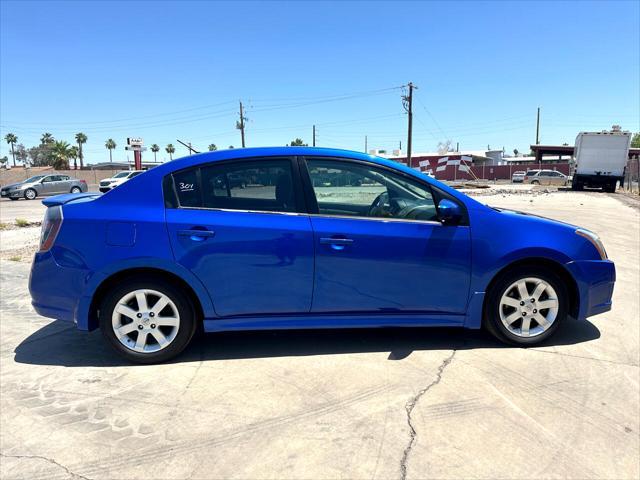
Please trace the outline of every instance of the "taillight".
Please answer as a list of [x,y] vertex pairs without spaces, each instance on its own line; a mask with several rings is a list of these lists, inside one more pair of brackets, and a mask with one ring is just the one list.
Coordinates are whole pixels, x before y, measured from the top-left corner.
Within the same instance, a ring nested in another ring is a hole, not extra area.
[[86,180],[82,180],[81,178],[80,183],[86,184],[87,183]]
[[49,207],[46,211],[42,226],[39,251],[42,252],[48,251],[52,246],[60,230],[63,220],[62,207],[58,205],[58,206]]

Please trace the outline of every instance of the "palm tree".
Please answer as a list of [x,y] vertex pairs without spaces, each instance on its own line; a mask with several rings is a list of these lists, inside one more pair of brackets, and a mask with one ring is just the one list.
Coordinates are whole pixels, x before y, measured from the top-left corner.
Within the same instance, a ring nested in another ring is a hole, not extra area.
[[83,167],[83,154],[82,145],[87,142],[87,137],[84,133],[80,132],[75,135],[75,139],[77,144],[78,144],[78,157],[80,161],[80,169],[84,168]]
[[71,146],[69,150],[69,158],[72,158],[74,161],[74,169],[77,169],[77,160],[79,156],[80,152],[80,150],[78,146]]
[[47,145],[52,143],[55,142],[55,139],[51,133],[46,132],[41,136],[41,140],[40,140],[42,145]]
[[109,151],[110,159],[111,164],[112,162],[112,150],[116,148],[117,145],[116,142],[112,139],[111,138],[106,141],[105,146]]
[[13,166],[15,167],[16,165],[14,148],[14,144],[17,142],[18,138],[15,134],[11,133],[8,133],[5,137],[6,142],[11,145],[11,151],[13,159]]
[[64,141],[55,141],[52,148],[52,154],[54,161],[53,165],[55,169],[61,170],[62,169],[68,169],[68,159],[72,156],[72,152],[71,147],[69,143]]
[[208,151],[215,151],[217,150],[217,146],[213,143],[208,146]]
[[175,147],[171,144],[168,144],[165,149],[166,151],[169,155],[170,156],[170,160],[172,160],[172,155],[175,151]]
[[157,144],[153,143],[150,148],[151,150],[154,154],[154,163],[157,163],[157,156],[156,158],[157,153],[160,149],[160,148]]

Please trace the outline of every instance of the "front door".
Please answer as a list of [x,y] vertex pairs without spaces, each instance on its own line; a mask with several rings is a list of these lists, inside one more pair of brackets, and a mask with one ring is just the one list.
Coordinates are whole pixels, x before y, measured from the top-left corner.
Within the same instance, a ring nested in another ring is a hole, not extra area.
[[211,295],[216,313],[220,316],[308,313],[310,309],[313,285],[313,237],[309,216],[303,212],[301,190],[294,180],[292,159],[286,158],[217,162],[173,174],[172,179],[179,204],[166,210],[166,221],[176,261],[194,273],[203,283]]
[[433,190],[427,185],[407,176],[363,162],[339,159],[308,158],[306,163],[317,208],[317,215],[312,216],[316,253],[315,282],[312,312],[366,312],[391,313],[431,312],[463,314],[466,310],[470,281],[470,231],[466,220],[456,226],[443,225],[438,220],[436,202],[452,196]]

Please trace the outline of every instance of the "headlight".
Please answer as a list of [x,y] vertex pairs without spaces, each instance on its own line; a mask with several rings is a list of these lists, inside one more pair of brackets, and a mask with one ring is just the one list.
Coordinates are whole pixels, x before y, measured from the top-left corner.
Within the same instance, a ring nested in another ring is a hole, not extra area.
[[598,236],[594,233],[584,229],[576,229],[575,233],[585,238],[591,242],[596,249],[600,255],[602,260],[608,259],[606,251],[602,242]]

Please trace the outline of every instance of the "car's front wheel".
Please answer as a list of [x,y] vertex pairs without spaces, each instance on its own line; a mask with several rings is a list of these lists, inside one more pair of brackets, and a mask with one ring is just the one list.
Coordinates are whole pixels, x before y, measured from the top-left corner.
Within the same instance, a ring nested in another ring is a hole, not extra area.
[[24,194],[25,199],[29,200],[33,200],[37,197],[37,193],[35,189],[30,188],[26,190]]
[[492,334],[505,343],[524,346],[537,344],[552,336],[568,315],[569,296],[565,284],[560,277],[551,270],[545,268],[523,266],[504,273],[496,281],[490,291],[485,306],[485,325]]
[[113,288],[102,301],[99,310],[100,327],[105,338],[119,353],[129,360],[138,363],[155,363],[165,361],[181,353],[191,340],[196,328],[196,319],[194,307],[189,297],[171,283],[145,276],[133,278]]
[[81,188],[76,186],[70,190],[70,193],[77,194],[82,192]]

